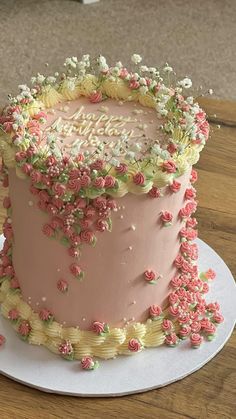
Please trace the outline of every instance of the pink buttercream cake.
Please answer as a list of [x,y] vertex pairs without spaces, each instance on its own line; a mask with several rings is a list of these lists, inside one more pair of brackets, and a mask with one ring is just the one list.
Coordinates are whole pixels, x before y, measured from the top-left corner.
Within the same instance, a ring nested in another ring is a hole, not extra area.
[[[0,301],[2,305],[2,314],[10,320],[20,337],[33,344],[41,344],[69,359],[82,359],[83,369],[93,369],[99,365],[92,357],[111,358],[119,354],[130,354],[164,343],[173,347],[183,338],[189,337],[192,347],[200,347],[204,336],[209,340],[214,337],[217,324],[223,320],[217,303],[207,304],[204,296],[208,290],[207,282],[216,276],[212,270],[199,274],[197,265],[196,220],[192,216],[196,209],[196,192],[192,185],[198,177],[192,167],[196,162],[208,136],[208,125],[205,114],[185,91],[191,87],[191,79],[185,78],[174,85],[170,76],[172,69],[166,65],[161,76],[159,70],[140,65],[137,71],[128,71],[120,62],[112,67],[108,66],[104,57],[100,56],[92,67],[89,56],[84,56],[80,62],[75,57],[65,60],[66,73],[48,77],[39,74],[33,81],[33,89],[20,85],[20,93],[16,98],[12,98],[0,117],[0,143],[3,159],[2,182],[7,191],[2,205],[6,213],[3,228],[5,241],[2,253]],[[135,53],[131,59],[137,66],[142,58]],[[168,84],[163,80],[168,73]]]

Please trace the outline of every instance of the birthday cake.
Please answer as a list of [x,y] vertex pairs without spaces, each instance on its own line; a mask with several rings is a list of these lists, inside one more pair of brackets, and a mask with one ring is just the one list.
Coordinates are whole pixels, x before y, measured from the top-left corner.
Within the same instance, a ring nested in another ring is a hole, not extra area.
[[192,184],[197,180],[197,172],[191,167],[196,163],[208,137],[209,127],[205,113],[187,92],[193,84],[188,77],[176,82],[176,75],[167,63],[162,70],[141,64],[141,57],[135,53],[132,57],[132,67],[130,71],[119,62],[110,68],[102,55],[93,60],[85,54],[79,62],[76,56],[65,60],[63,72],[50,76],[38,75],[32,78],[32,87],[19,85],[20,93],[15,97],[9,96],[9,102],[0,115],[0,147],[2,158],[1,174],[2,228],[5,239],[1,255],[0,278],[0,299],[2,316],[7,317],[20,337],[31,344],[42,345],[68,359],[80,359],[84,369],[94,369],[98,364],[95,357],[107,359],[123,354],[134,354],[147,348],[161,345],[176,346],[182,339],[189,338],[190,346],[198,348],[204,339],[214,339],[217,324],[223,322],[218,303],[206,302],[205,296],[209,289],[208,282],[216,276],[212,269],[199,273],[197,262],[198,258],[196,220],[193,216],[197,208],[196,191]]

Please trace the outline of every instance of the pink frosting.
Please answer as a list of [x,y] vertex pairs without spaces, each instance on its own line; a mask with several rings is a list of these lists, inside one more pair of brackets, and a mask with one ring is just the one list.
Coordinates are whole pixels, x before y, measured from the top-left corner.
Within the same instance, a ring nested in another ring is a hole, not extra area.
[[[167,186],[162,192],[163,196],[153,200],[145,194],[137,196],[129,193],[117,201],[118,210],[112,213],[112,231],[96,232],[97,242],[95,247],[85,244],[91,242],[93,233],[87,230],[80,234],[80,239],[84,243],[81,248],[81,255],[78,262],[71,257],[67,248],[62,245],[59,240],[49,239],[42,231],[43,226],[48,223],[49,215],[38,209],[36,205],[28,206],[29,201],[36,202],[36,198],[30,193],[28,181],[19,179],[12,170],[10,176],[10,197],[13,209],[12,222],[14,233],[13,256],[13,263],[22,291],[25,301],[30,295],[32,308],[36,311],[44,296],[46,300],[46,306],[53,314],[56,320],[60,322],[66,322],[66,326],[78,326],[84,329],[90,329],[95,318],[112,326],[124,326],[125,322],[124,318],[130,321],[146,321],[149,316],[149,307],[154,304],[163,307],[170,292],[169,286],[171,279],[177,275],[177,268],[173,263],[180,250],[179,232],[185,226],[178,215],[179,210],[184,204],[184,193],[189,184],[189,174],[182,176],[179,180],[183,186],[178,194],[169,194]],[[153,271],[162,274],[155,285],[150,288],[142,277],[147,267],[151,267]],[[160,215],[164,208],[173,215],[172,225],[167,228],[163,227]],[[83,281],[77,280],[69,268],[75,262],[85,274]],[[69,285],[67,293],[59,292],[57,287],[63,291],[65,287],[58,283],[63,277]],[[102,210],[107,201],[101,197],[95,200],[96,206]],[[78,198],[78,207],[84,207],[84,199]],[[47,194],[41,193],[41,199],[47,201]],[[131,226],[137,227],[132,230]]]

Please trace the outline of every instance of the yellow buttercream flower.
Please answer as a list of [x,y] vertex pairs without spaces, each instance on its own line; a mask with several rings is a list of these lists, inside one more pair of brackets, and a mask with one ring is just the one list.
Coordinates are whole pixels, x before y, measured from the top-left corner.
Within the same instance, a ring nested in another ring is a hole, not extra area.
[[24,111],[28,112],[29,116],[33,116],[40,112],[43,108],[44,110],[44,105],[42,101],[36,100],[35,100],[31,102],[24,108]]
[[155,100],[153,96],[150,92],[149,92],[144,95],[139,94],[138,99],[139,103],[144,106],[147,107],[151,108],[155,108],[156,104]]
[[42,87],[42,91],[40,97],[39,95],[39,100],[42,101],[46,108],[49,108],[54,106],[58,103],[64,100],[63,96],[53,87],[49,85]]
[[69,80],[65,79],[60,86],[59,90],[59,94],[60,92],[66,100],[75,100],[79,95],[79,90],[78,86],[74,85],[73,87],[73,83]]
[[119,100],[134,100],[134,97],[131,90],[130,90],[125,82],[121,79],[118,78],[114,80],[106,79],[102,84],[102,90],[108,97]]
[[85,96],[89,96],[93,91],[97,89],[98,85],[98,80],[96,76],[89,74],[85,76],[82,81],[80,81],[76,84],[76,88],[78,92],[79,95]]

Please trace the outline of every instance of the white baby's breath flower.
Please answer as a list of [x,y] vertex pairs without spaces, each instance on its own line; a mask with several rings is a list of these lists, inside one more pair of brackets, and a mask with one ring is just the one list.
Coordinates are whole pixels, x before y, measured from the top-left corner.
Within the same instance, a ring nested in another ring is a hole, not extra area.
[[44,81],[45,80],[45,76],[39,73],[37,75],[37,82],[40,84],[42,84]]
[[116,167],[119,166],[120,162],[118,159],[112,158],[111,158],[109,162],[112,166]]
[[24,91],[29,91],[30,90],[28,86],[26,85],[18,85],[19,90]]
[[103,72],[108,70],[109,68],[106,62],[106,61],[105,57],[100,55],[97,60],[99,71]]
[[121,68],[123,67],[123,65],[121,61],[120,61],[116,63],[116,67]]
[[70,79],[69,81],[68,79],[68,84],[67,84],[69,89],[73,91],[74,89],[75,91],[75,79]]
[[178,82],[178,85],[186,89],[191,88],[192,86],[192,82],[190,78],[186,77],[184,79]]
[[157,71],[157,69],[153,67],[149,67],[149,69],[148,69],[150,73],[156,73]]
[[140,151],[142,147],[140,143],[135,143],[131,146],[132,150],[133,151],[139,152]]
[[143,72],[147,72],[148,71],[148,67],[143,65],[144,66],[140,66],[140,71]]
[[134,80],[139,80],[140,77],[138,73],[134,73],[132,77]]
[[127,160],[133,160],[135,157],[135,153],[131,151],[128,151],[125,157],[126,157]]
[[144,95],[148,92],[148,88],[145,86],[141,86],[139,89],[140,94],[143,95]]
[[192,98],[194,97],[190,96],[186,98],[186,102],[189,104],[193,104],[194,99]]
[[163,159],[164,160],[168,160],[170,157],[170,153],[166,150],[162,150],[161,152],[161,156]]
[[131,56],[131,60],[135,65],[136,63],[136,65],[142,61],[142,57],[138,54],[134,54]]
[[71,68],[76,68],[78,61],[77,57],[69,57],[67,58],[66,59],[64,65],[64,66],[73,67]]
[[183,87],[178,87],[178,85],[175,89],[178,94],[181,94],[183,89],[181,88]]
[[172,67],[168,65],[168,64],[167,62],[163,69],[164,72],[169,73],[173,72],[173,68]]
[[87,65],[88,67],[90,64],[90,55],[88,54],[82,56],[82,61],[84,61]]
[[47,77],[47,82],[50,84],[52,84],[56,82],[56,78],[52,76],[48,76],[50,77]]
[[157,144],[154,144],[152,147],[152,152],[157,155],[160,155],[162,151],[161,147]]
[[139,79],[140,86],[141,85],[142,85],[146,86],[147,84],[147,83],[146,79],[142,77],[142,78]]
[[104,56],[100,55],[97,60],[98,60],[98,63],[101,64],[106,64],[106,58]]
[[160,113],[162,116],[166,116],[168,113],[169,112],[165,109],[161,109],[160,112]]
[[120,70],[117,66],[116,66],[112,68],[112,74],[117,75],[119,74]]
[[120,155],[120,149],[118,148],[114,148],[112,151],[112,155],[116,157],[119,157]]

